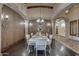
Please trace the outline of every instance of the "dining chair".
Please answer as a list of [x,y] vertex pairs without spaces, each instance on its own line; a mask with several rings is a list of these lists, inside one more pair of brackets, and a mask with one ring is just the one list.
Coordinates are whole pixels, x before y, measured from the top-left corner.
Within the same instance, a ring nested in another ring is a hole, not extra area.
[[28,40],[30,39],[30,35],[28,34],[24,37]]
[[38,51],[42,51],[42,54],[44,52],[45,57],[46,55],[46,45],[36,45],[36,56],[38,56]]
[[30,34],[26,35],[26,41],[28,44],[29,38],[30,40],[30,35],[28,35]]
[[49,39],[51,39],[52,41],[53,36],[51,35],[49,35]]
[[41,39],[39,39],[36,43],[36,55],[38,55],[38,51],[44,51],[44,55],[46,56],[46,44],[45,40]]
[[30,52],[28,53],[33,53],[31,54],[35,53],[35,43],[32,42],[31,44],[28,44],[28,47]]
[[48,33],[46,33],[47,38],[48,37]]
[[25,45],[27,49],[29,38],[30,40],[30,35],[28,33],[25,37]]
[[49,46],[47,44],[46,48],[46,52],[49,53]]
[[30,35],[32,38],[33,34],[33,33],[31,33]]

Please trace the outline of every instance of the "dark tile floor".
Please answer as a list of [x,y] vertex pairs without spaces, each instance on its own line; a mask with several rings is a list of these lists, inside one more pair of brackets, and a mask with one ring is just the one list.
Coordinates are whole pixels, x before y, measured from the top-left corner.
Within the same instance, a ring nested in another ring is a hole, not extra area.
[[[52,45],[51,53],[50,54],[46,53],[49,54],[46,56],[76,56],[77,54],[71,50],[65,47],[65,46],[58,42],[53,39],[52,43],[51,47]],[[3,56],[28,56],[26,48],[27,48],[27,43],[26,45],[25,41],[23,41],[21,42],[12,48],[3,53]],[[36,54],[30,54],[28,55],[34,56]]]

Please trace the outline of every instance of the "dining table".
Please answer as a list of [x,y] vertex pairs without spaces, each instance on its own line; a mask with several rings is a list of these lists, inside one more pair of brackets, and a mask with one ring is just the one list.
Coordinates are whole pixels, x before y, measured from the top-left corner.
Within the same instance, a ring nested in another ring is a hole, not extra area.
[[43,36],[35,36],[31,37],[28,41],[28,45],[32,45],[30,44],[33,43],[40,45],[45,45],[43,44],[50,45],[51,43],[51,39],[47,38],[49,37]]
[[[43,36],[35,35],[31,37],[28,41],[28,48],[30,45],[34,46],[34,47],[36,50],[36,54],[37,56],[37,51],[40,50],[41,51],[45,51],[45,56],[46,54],[46,46],[49,46],[50,48],[51,42],[51,38],[50,40],[47,36]],[[29,47],[29,49],[30,49],[30,48]]]
[[37,52],[37,50],[45,50],[46,52],[46,48],[47,44],[49,47],[51,44],[51,39],[47,38],[49,37],[43,36],[35,36],[37,35],[33,36],[28,40],[28,46],[33,45],[34,45],[34,46]]

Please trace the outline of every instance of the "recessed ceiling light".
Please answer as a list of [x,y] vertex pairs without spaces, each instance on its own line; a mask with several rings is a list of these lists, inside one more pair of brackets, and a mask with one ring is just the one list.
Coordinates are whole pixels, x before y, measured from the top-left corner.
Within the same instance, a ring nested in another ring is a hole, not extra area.
[[66,10],[65,13],[69,13],[69,10]]

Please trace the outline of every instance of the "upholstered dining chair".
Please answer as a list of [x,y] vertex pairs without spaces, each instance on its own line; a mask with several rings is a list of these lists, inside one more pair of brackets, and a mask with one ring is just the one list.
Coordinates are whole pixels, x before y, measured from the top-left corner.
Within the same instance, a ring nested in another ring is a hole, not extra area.
[[46,44],[47,46],[46,40],[42,39],[39,39],[36,43],[36,55],[38,55],[38,51],[43,51],[45,56],[46,54]]
[[42,51],[42,55],[43,55],[43,51],[45,56],[46,56],[46,45],[36,45],[36,55],[37,57],[39,53],[38,52],[38,51]]
[[27,50],[28,48],[28,54],[30,54],[31,52],[31,54],[35,53],[35,43],[30,43],[32,44],[28,44]]
[[29,38],[30,40],[30,35],[28,35],[30,34],[26,35],[26,42],[28,43]]

